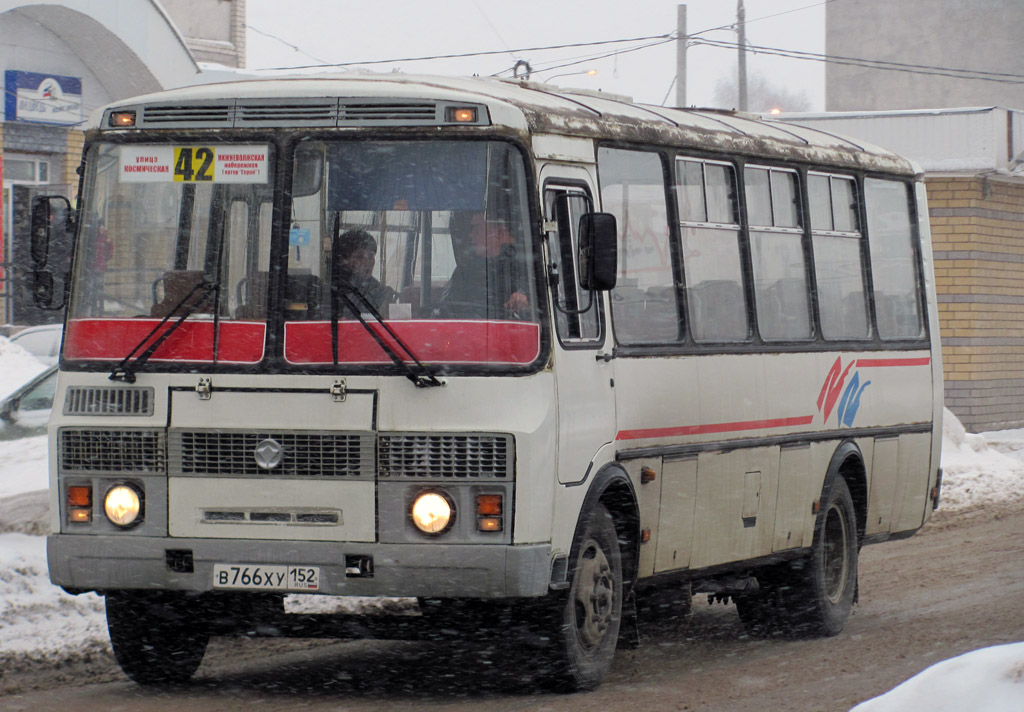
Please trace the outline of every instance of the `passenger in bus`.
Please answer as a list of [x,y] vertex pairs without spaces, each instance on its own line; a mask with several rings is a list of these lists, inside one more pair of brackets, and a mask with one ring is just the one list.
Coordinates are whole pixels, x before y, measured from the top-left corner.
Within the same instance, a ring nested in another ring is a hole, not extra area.
[[462,318],[494,318],[503,319],[524,317],[530,306],[525,285],[526,269],[521,256],[517,252],[515,240],[503,223],[495,221],[487,221],[483,212],[453,212],[450,227],[457,264],[442,295],[438,316]]
[[[372,274],[376,262],[377,242],[366,230],[352,229],[341,234],[332,252],[332,269],[334,273],[333,283],[337,285],[343,294],[347,294],[359,312],[367,311],[360,297],[365,298],[374,309],[380,311],[384,305],[394,300],[395,294],[394,290],[381,284]],[[340,298],[339,318],[355,318],[356,314],[343,298]]]

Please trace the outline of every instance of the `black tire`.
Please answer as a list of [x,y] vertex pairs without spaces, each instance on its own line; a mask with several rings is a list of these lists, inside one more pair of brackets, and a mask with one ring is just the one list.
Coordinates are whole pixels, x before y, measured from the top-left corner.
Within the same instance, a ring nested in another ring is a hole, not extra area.
[[829,491],[816,527],[811,557],[794,567],[793,590],[787,598],[789,613],[795,633],[808,637],[833,636],[842,631],[851,612],[857,588],[859,544],[856,513],[849,489],[843,477],[836,477]]
[[612,517],[603,505],[598,505],[589,516],[573,552],[571,562],[572,579],[568,594],[559,598],[560,609],[550,663],[551,667],[545,674],[546,680],[553,688],[564,691],[591,690],[597,688],[610,669],[615,653],[622,616],[623,595],[622,560],[618,537]]
[[111,591],[106,594],[106,613],[109,636],[115,657],[123,672],[136,683],[143,685],[169,685],[182,683],[190,679],[199,667],[207,647],[210,635],[197,612],[197,607],[181,592],[165,592]]
[[837,476],[829,490],[822,515],[818,518],[810,557],[799,561],[767,568],[756,574],[760,589],[754,593],[739,594],[734,597],[741,620],[749,634],[760,636],[784,635],[794,637],[831,637],[842,631],[852,609],[857,587],[858,542],[856,516],[851,494],[845,480]]

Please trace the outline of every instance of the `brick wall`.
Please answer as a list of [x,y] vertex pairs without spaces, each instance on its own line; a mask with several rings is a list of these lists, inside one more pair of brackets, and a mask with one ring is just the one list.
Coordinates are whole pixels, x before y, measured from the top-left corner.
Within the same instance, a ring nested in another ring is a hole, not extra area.
[[940,330],[942,338],[946,404],[969,430],[977,431],[1024,426],[1024,179],[997,176],[927,177],[926,181],[935,264]]

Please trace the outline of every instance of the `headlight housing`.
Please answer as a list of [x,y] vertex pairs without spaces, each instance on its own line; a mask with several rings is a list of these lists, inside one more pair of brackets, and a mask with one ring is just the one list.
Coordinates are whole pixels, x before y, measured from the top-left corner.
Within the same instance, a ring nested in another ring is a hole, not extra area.
[[410,512],[413,523],[419,531],[434,536],[442,534],[450,529],[455,520],[455,507],[452,499],[442,492],[434,490],[430,490],[419,493],[413,502]]
[[136,487],[126,484],[119,484],[109,489],[104,498],[104,511],[109,521],[118,527],[127,528],[139,523],[142,518],[142,495]]

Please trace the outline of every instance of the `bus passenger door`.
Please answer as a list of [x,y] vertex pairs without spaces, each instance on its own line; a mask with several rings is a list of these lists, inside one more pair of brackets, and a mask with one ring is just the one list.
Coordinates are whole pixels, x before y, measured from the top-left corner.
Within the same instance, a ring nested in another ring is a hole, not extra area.
[[545,183],[545,232],[548,263],[546,267],[551,291],[553,325],[555,334],[554,359],[558,409],[558,481],[564,483],[579,482],[584,478],[598,450],[614,439],[615,418],[611,363],[602,357],[606,334],[601,293],[580,289],[577,268],[577,235],[580,216],[594,209],[589,188],[589,177],[585,170],[559,167],[559,180],[551,179]]

